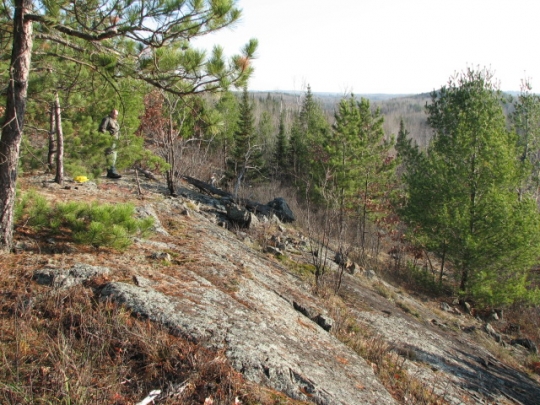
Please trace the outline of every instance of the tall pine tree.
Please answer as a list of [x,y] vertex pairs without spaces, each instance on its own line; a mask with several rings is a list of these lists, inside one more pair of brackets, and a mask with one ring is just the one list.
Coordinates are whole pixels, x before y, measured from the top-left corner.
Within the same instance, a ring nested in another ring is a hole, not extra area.
[[528,275],[540,252],[540,221],[535,202],[528,198],[520,198],[516,191],[520,183],[515,136],[507,130],[505,116],[501,107],[501,93],[495,88],[491,72],[469,70],[450,80],[440,91],[432,93],[432,102],[427,107],[429,123],[434,131],[434,137],[422,159],[418,159],[416,168],[404,175],[407,187],[407,200],[402,213],[414,233],[439,255],[447,257],[453,264],[461,293],[490,305],[510,303],[518,299],[529,297]]
[[516,103],[514,112],[512,116],[514,128],[518,136],[517,141],[518,153],[520,158],[524,181],[520,189],[520,194],[529,193],[538,201],[540,198],[540,96],[536,94],[532,93],[532,88],[529,81],[524,81]]
[[383,207],[386,203],[388,188],[394,172],[394,161],[389,154],[394,142],[386,140],[383,128],[383,119],[378,109],[372,110],[368,99],[362,98],[358,101],[352,94],[348,99],[342,99],[335,115],[335,122],[333,128],[333,136],[326,149],[329,157],[329,165],[331,169],[333,186],[335,190],[340,211],[347,211],[355,216],[358,222],[357,232],[360,246],[365,249],[369,220],[373,220],[384,211]]

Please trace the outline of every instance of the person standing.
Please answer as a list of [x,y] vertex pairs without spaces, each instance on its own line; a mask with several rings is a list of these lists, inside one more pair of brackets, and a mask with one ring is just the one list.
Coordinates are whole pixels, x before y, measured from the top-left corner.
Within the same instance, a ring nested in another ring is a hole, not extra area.
[[113,109],[108,116],[104,117],[99,127],[99,132],[103,133],[108,132],[113,138],[112,145],[105,150],[105,154],[108,166],[107,171],[107,178],[118,179],[122,177],[116,170],[116,158],[117,160],[116,143],[119,138],[119,132],[120,128],[119,124],[117,120],[118,114],[118,110]]

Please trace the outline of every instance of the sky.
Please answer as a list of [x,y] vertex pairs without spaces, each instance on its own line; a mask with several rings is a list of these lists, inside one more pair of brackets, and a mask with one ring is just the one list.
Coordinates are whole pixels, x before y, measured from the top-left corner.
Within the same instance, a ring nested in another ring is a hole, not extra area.
[[309,83],[313,92],[328,92],[346,94],[416,94],[429,92],[446,84],[450,77],[469,68],[489,68],[503,91],[520,91],[522,79],[530,79],[534,91],[539,92],[540,86],[540,0],[237,0],[236,5],[243,10],[241,20],[232,28],[222,30],[195,43],[197,47],[211,49],[214,43],[222,45],[228,55],[237,54],[250,38],[258,39],[259,45],[253,65],[255,72],[249,83],[249,91],[304,91]]

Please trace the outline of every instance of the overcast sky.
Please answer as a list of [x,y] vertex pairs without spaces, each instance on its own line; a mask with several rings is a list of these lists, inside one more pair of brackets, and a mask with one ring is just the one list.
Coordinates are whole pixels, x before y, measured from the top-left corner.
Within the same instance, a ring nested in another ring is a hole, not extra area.
[[236,5],[243,10],[242,20],[232,29],[222,31],[197,43],[201,47],[210,47],[214,42],[223,45],[227,54],[236,54],[250,38],[257,38],[259,42],[254,76],[250,81],[249,90],[304,90],[308,83],[314,92],[414,94],[431,91],[447,83],[450,76],[469,67],[489,67],[499,81],[501,90],[519,90],[522,78],[530,78],[535,92],[540,91],[540,0],[238,0]]

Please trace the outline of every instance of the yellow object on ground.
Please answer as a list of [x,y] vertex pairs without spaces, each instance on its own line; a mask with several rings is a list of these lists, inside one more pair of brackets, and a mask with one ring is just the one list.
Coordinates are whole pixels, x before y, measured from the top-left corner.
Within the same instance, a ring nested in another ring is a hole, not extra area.
[[74,179],[74,181],[79,183],[83,183],[89,180],[86,176],[76,176]]

